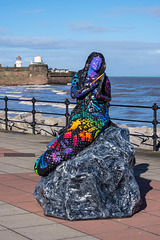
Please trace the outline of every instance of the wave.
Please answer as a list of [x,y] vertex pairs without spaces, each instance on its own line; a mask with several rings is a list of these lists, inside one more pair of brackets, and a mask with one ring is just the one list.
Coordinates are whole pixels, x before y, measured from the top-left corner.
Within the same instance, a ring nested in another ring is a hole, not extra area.
[[21,97],[18,99],[25,100],[30,100],[31,102],[32,98]]
[[15,111],[17,112],[12,111],[8,111],[8,114],[11,115],[11,114],[16,116],[17,115],[23,115],[27,113],[25,112],[21,112]]
[[20,91],[14,91],[16,92],[10,91],[12,92],[7,91],[6,94],[6,95],[11,94],[21,94],[22,92],[23,91],[18,92]]
[[6,94],[0,94],[0,96],[4,96],[11,97],[19,98],[23,96],[22,95],[18,95]]
[[62,90],[54,90],[54,89],[51,91],[59,95],[66,95],[68,93]]
[[[62,103],[48,103],[44,102],[46,103],[42,102],[42,103],[39,102],[34,103],[37,105],[35,106],[49,106],[58,108],[65,109],[66,107],[66,105]],[[21,101],[19,104],[30,105],[32,105],[32,102]],[[74,105],[70,105],[69,108],[74,108],[75,106]]]
[[49,85],[27,85],[26,88],[26,90],[34,89],[38,90],[45,89],[51,89],[51,86]]

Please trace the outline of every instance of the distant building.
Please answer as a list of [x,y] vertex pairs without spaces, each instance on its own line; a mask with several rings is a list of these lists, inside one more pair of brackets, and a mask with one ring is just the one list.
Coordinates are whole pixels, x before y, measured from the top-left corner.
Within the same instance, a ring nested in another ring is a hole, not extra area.
[[31,62],[31,64],[43,64],[42,57],[40,56],[35,56],[34,58],[34,62]]
[[70,71],[67,69],[61,69],[53,68],[55,69],[50,69],[51,72],[62,73],[68,73]]
[[22,67],[22,61],[20,56],[19,55],[16,59],[15,63],[15,67]]

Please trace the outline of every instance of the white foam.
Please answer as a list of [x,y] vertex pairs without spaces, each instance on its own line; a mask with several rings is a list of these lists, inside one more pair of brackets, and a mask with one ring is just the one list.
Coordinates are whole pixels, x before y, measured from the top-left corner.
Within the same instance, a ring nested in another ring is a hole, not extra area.
[[[66,105],[62,103],[53,103],[39,102],[34,103],[37,105],[35,106],[49,106],[58,108],[65,109],[66,107]],[[21,101],[20,104],[28,105],[32,105],[32,102]],[[74,105],[70,105],[69,108],[74,108]]]
[[66,92],[62,90],[54,90],[54,89],[51,91],[59,95],[64,95],[68,92]]
[[28,105],[32,105],[32,104],[31,100],[30,102],[25,101],[21,101],[20,103],[19,101],[19,104]]
[[27,90],[36,90],[34,89],[38,90],[49,89],[51,89],[51,86],[49,85],[27,85],[25,92]]
[[10,91],[12,92],[7,91],[6,94],[18,94],[22,93],[22,91],[20,92],[15,91],[17,92]]
[[25,100],[31,100],[29,101],[33,100],[30,98],[20,97],[20,99]]
[[0,94],[0,96],[4,96],[11,97],[19,98],[23,96],[22,95],[18,95],[6,94]]
[[17,112],[11,111],[8,112],[9,116],[11,114],[18,115],[22,115],[27,113],[25,112],[21,112],[15,111]]

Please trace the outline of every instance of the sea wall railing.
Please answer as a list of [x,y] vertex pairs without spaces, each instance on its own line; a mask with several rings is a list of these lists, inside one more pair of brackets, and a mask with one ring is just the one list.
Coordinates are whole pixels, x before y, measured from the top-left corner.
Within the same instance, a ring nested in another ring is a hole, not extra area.
[[[66,125],[68,125],[70,115],[69,112],[69,105],[75,104],[76,103],[70,101],[66,98],[64,102],[60,101],[46,101],[36,100],[33,96],[33,98],[29,100],[27,99],[20,99],[8,98],[6,95],[4,98],[0,98],[0,101],[4,101],[4,107],[5,108],[0,108],[0,111],[4,111],[5,115],[3,119],[0,116],[0,121],[4,123],[5,125],[5,130],[8,130],[9,122],[9,121],[12,122],[13,120],[9,120],[8,117],[8,113],[10,112],[14,112],[14,113],[18,112],[22,112],[31,113],[32,115],[32,122],[30,122],[30,126],[32,127],[32,133],[35,134],[36,132],[36,125],[40,125],[53,127],[53,125],[49,125],[41,123],[37,123],[36,120],[36,114],[39,113],[47,115],[52,115],[65,116],[66,118]],[[113,106],[113,107],[130,108],[139,108],[143,109],[144,108],[151,109],[153,112],[153,116],[152,121],[144,120],[131,119],[115,118],[111,118],[111,120],[125,121],[131,122],[135,122],[148,123],[152,124],[153,131],[153,135],[149,136],[144,134],[145,137],[151,137],[153,140],[153,151],[157,151],[159,147],[157,147],[160,143],[160,141],[157,145],[158,140],[160,137],[157,136],[157,125],[160,123],[157,118],[157,112],[160,107],[155,103],[151,106],[127,105],[113,104],[109,104],[109,108]],[[51,112],[39,111],[36,110],[36,103],[39,103],[37,102],[46,103],[56,103],[65,104],[65,114]],[[32,104],[32,109],[29,111],[25,110],[21,110],[9,109],[8,107],[8,103],[9,101],[13,101],[17,102],[18,101],[22,101],[31,102]],[[15,119],[14,122],[25,123],[27,122],[16,120]],[[135,136],[139,136],[141,135],[135,134],[129,134]],[[60,128],[65,126],[55,126]],[[1,103],[0,106],[1,107]]]

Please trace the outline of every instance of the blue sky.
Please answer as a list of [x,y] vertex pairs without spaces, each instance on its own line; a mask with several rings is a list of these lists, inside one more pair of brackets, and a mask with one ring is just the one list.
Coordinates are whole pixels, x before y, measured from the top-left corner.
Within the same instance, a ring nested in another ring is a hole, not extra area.
[[43,61],[53,68],[64,68],[76,71],[83,67],[87,57],[92,51],[99,51],[105,56],[107,67],[106,72],[108,76],[127,76],[134,75],[147,76],[160,75],[160,0],[136,0],[132,1],[126,0],[83,0],[79,1],[71,0],[63,0],[59,1],[55,0],[31,0],[20,1],[6,0],[1,2],[0,15],[0,63],[4,66],[13,66],[16,58],[19,54],[22,58],[23,66],[28,66],[35,56],[42,56]]

